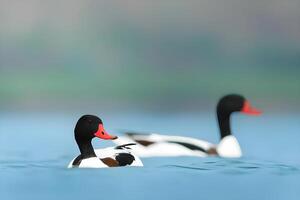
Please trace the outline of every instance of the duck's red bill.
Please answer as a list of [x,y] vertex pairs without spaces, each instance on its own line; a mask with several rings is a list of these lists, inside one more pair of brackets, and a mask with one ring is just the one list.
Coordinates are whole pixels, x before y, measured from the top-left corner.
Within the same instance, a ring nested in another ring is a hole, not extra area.
[[249,101],[245,101],[242,109],[241,112],[248,115],[253,115],[257,116],[262,114],[262,111],[259,110],[251,106],[251,105]]
[[112,140],[117,139],[117,136],[115,136],[108,134],[105,130],[103,126],[103,124],[99,124],[97,132],[94,134],[96,137],[106,140]]

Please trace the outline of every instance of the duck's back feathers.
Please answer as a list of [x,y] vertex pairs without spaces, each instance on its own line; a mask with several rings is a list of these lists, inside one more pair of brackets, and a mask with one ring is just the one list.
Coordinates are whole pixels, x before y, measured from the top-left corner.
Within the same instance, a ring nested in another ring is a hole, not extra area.
[[139,167],[143,166],[143,164],[139,157],[137,157],[133,152],[132,154],[131,149],[128,148],[128,145],[123,145],[120,147],[110,147],[102,149],[96,149],[95,152],[97,157],[95,157],[83,159],[81,155],[80,155],[72,160],[68,166],[68,168],[103,168],[121,166],[135,166]]
[[206,157],[207,151],[213,147],[212,144],[205,141],[195,139],[187,137],[175,136],[162,135],[156,134],[146,134],[132,133],[128,133],[124,135],[126,136],[120,137],[114,141],[117,144],[136,142],[137,145],[131,147],[134,153],[140,157],[165,156],[193,156]]
[[[124,158],[128,162],[130,163],[131,158],[132,160],[132,156],[134,159],[131,164],[127,165],[130,166],[143,166],[143,164],[139,157],[132,152],[132,150],[125,145],[124,144],[123,142],[121,146],[126,146],[124,147],[110,147],[102,149],[95,149],[96,156],[100,158],[100,159],[103,158],[109,157],[115,159],[119,159],[120,162],[124,164]],[[130,154],[126,156],[125,156],[126,154]],[[123,156],[120,156],[121,155]]]

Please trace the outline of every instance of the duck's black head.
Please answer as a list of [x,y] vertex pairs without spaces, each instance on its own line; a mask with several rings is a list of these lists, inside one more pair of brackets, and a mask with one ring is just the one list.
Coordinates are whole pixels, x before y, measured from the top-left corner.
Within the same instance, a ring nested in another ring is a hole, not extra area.
[[236,94],[232,94],[224,96],[220,99],[218,104],[217,107],[217,113],[221,134],[221,138],[231,134],[230,125],[230,118],[231,114],[235,112],[239,112],[250,115],[260,115],[262,112],[257,109],[252,107],[249,101],[244,98],[243,96]]
[[246,100],[243,96],[235,94],[230,94],[232,95],[227,95],[221,98],[217,106],[217,110],[218,114],[225,115],[229,115],[233,113],[234,112],[241,112],[245,114],[252,115],[260,115],[261,113],[262,112],[252,107],[249,101]]
[[93,115],[83,115],[78,121],[75,127],[74,134],[75,132],[75,138],[77,142],[91,141],[94,137],[96,137],[107,140],[112,140],[117,138],[116,136],[112,136],[107,133],[104,129],[102,120],[98,117]]

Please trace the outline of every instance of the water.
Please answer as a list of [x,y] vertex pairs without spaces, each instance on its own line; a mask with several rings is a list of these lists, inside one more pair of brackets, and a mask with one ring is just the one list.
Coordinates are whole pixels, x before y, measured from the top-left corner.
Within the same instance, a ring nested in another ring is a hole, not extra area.
[[[238,159],[207,158],[203,159],[191,157],[169,158],[152,158],[144,159],[145,168],[78,169],[67,170],[66,167],[70,160],[78,154],[78,150],[73,138],[73,127],[80,113],[30,113],[0,113],[0,189],[1,199],[110,199],[144,199],[148,200],[157,199],[267,199],[284,199],[295,200],[300,198],[300,122],[300,114],[267,114],[261,117],[248,117],[240,115],[233,116],[233,134],[239,139],[245,157]],[[178,134],[201,138],[214,142],[218,141],[218,131],[213,113],[192,114],[186,113],[177,114],[131,113],[114,113],[102,116],[107,131],[114,133],[122,129],[146,130],[172,134]],[[112,146],[112,142],[94,141],[94,146],[99,147]]]

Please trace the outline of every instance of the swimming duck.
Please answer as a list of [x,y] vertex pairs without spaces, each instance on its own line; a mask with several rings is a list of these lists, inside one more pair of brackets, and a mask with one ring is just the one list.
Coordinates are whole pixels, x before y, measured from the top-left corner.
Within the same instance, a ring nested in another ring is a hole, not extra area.
[[104,129],[102,120],[98,117],[93,115],[83,115],[78,121],[76,125],[74,130],[76,143],[77,143],[81,154],[72,160],[67,168],[105,168],[109,167],[132,166],[143,166],[141,160],[136,156],[130,152],[130,146],[135,144],[127,144],[115,147],[111,147],[103,149],[94,150],[92,144],[92,139],[96,137],[105,140],[114,140],[118,137],[108,134]]
[[232,134],[230,126],[230,118],[233,113],[238,112],[249,115],[260,115],[262,112],[256,109],[251,106],[250,102],[240,95],[234,94],[228,95],[221,98],[218,103],[216,108],[217,116],[220,132],[220,142],[216,145],[206,141],[188,137],[162,135],[153,133],[148,134],[133,132],[128,132],[122,137],[114,141],[115,143],[134,142],[139,144],[132,149],[135,154],[141,157],[166,156],[195,156],[204,157],[212,155],[216,156],[233,158],[242,157],[242,152],[238,140]]

